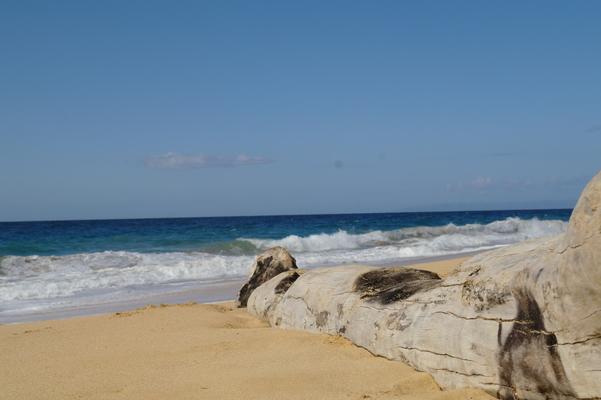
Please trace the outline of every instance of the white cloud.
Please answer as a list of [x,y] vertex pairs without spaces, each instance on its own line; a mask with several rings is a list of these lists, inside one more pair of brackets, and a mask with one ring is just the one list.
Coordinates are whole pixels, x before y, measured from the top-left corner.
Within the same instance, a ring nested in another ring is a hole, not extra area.
[[493,182],[492,178],[488,177],[480,177],[476,178],[470,182],[469,182],[468,186],[477,189],[482,189],[487,188],[491,186]]
[[190,155],[169,152],[162,155],[148,157],[145,161],[145,165],[149,167],[167,169],[202,168],[231,167],[242,166],[265,164],[271,163],[273,160],[259,156],[250,156],[243,154],[233,156]]
[[467,182],[460,182],[453,184],[446,185],[449,191],[474,190],[482,190],[490,188],[494,183],[492,177],[479,177]]
[[579,176],[557,177],[550,177],[536,180],[517,178],[493,179],[490,177],[478,177],[469,181],[463,181],[447,185],[447,190],[453,192],[466,191],[477,191],[481,192],[497,190],[525,190],[542,189],[559,190],[583,187],[590,178],[584,174]]

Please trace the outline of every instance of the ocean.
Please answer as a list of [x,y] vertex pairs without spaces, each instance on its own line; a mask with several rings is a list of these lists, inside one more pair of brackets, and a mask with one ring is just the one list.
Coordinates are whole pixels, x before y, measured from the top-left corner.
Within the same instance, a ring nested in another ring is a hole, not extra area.
[[[0,322],[10,322],[59,310],[90,309],[101,304],[143,304],[151,298],[214,288],[228,282],[239,282],[246,277],[256,255],[267,248],[278,245],[289,249],[301,268],[357,263],[380,265],[404,264],[409,261],[485,250],[529,239],[558,234],[566,230],[571,209],[554,210],[528,210],[357,214],[195,218],[26,222],[0,222]],[[218,296],[204,299],[222,299]]]

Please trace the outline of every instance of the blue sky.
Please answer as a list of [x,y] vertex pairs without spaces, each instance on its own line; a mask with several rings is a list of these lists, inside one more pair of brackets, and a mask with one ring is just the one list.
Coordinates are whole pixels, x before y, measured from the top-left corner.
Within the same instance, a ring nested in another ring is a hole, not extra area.
[[54,2],[4,1],[0,11],[0,220],[150,217],[516,208],[572,207],[585,182],[601,168],[601,1],[558,2],[546,1],[484,2],[480,1],[360,2],[240,2],[72,1]]

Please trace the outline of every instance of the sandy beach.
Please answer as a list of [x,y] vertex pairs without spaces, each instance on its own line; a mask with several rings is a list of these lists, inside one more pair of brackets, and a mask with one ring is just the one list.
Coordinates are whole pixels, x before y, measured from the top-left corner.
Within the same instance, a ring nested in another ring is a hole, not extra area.
[[[77,318],[0,326],[0,398],[7,399],[296,399],[318,398],[331,399],[484,399],[492,397],[478,390],[441,391],[430,376],[401,363],[377,357],[339,337],[275,329],[247,314],[244,309],[235,309],[233,302],[215,304],[190,304],[149,306],[131,311]],[[464,258],[425,263],[419,266],[446,275]]]
[[0,148],[0,400],[293,400],[438,399],[601,400],[601,25],[601,2],[419,2],[87,1],[1,3]]

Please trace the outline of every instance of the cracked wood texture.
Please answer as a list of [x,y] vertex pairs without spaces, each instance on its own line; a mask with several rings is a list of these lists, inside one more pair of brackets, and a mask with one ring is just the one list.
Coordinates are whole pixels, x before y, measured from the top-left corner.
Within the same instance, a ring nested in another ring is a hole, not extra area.
[[443,388],[478,387],[503,399],[580,399],[601,398],[601,172],[585,188],[571,217],[568,230],[564,235],[517,244],[477,255],[464,263],[444,280],[428,273],[402,272],[403,268],[339,267],[282,273],[256,288],[248,300],[248,311],[275,326],[341,335],[377,355],[406,362],[419,370],[430,372]]

